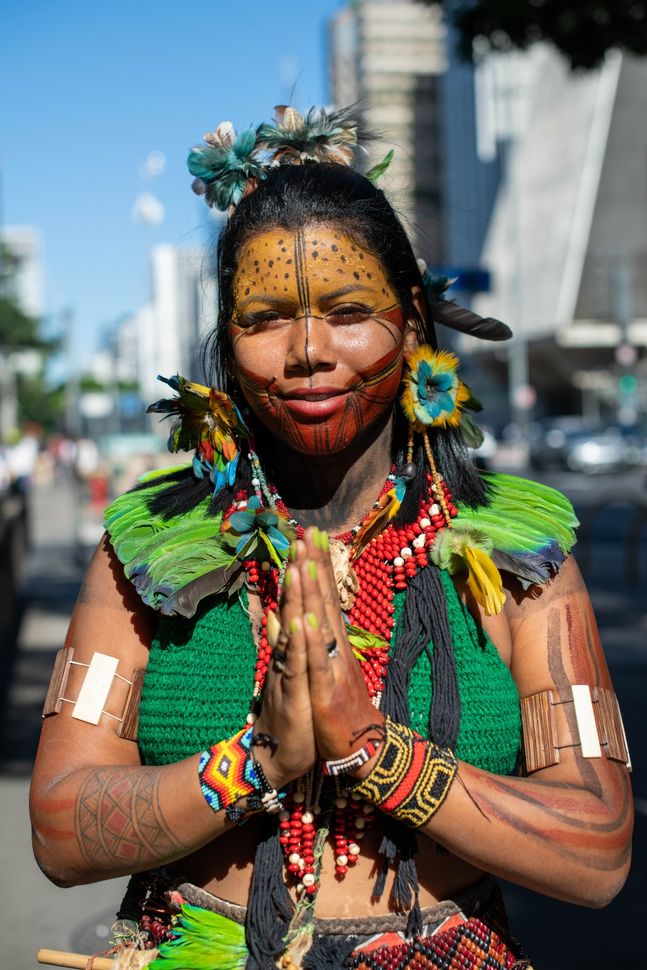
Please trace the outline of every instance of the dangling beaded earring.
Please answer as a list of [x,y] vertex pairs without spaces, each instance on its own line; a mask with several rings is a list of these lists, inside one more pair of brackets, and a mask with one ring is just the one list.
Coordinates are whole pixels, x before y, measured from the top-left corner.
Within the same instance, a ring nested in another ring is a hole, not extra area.
[[420,433],[433,481],[433,490],[446,524],[450,525],[452,516],[446,500],[443,480],[437,468],[428,436],[428,427],[457,427],[460,423],[463,409],[470,396],[470,391],[457,375],[459,360],[455,354],[442,350],[435,350],[429,345],[423,344],[412,354],[407,363],[403,379],[403,389],[400,400],[403,411],[409,423],[406,462],[402,469],[402,476],[408,480],[415,478],[417,469],[413,459],[415,434]]

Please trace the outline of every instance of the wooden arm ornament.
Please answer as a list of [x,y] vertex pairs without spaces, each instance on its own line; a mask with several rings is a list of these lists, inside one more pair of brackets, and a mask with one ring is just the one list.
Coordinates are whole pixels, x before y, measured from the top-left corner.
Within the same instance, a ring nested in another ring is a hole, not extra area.
[[[609,759],[623,764],[631,771],[631,765],[624,728],[616,694],[608,689],[586,685],[569,685],[570,696],[556,699],[553,690],[542,691],[520,699],[526,772],[530,773],[560,763],[560,751],[564,748],[581,747],[581,756],[587,758],[599,758],[604,755]],[[572,704],[579,738],[569,744],[559,744],[556,713],[558,709]]]
[[[63,703],[73,704],[72,717],[98,726],[102,715],[119,722],[118,737],[133,741],[137,741],[138,713],[145,668],[134,669],[132,680],[128,680],[117,673],[118,659],[99,652],[94,653],[89,664],[73,660],[74,647],[63,647],[57,654],[42,713],[43,718],[60,713]],[[128,685],[129,689],[122,711],[116,713],[105,709],[115,678]],[[73,699],[65,696],[71,666],[86,667],[85,676],[77,697]]]

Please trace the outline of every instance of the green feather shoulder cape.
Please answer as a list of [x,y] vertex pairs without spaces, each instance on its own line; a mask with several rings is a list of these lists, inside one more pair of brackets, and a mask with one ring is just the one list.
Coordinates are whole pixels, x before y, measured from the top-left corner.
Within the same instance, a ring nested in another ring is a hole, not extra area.
[[[429,551],[431,562],[452,574],[465,570],[471,590],[488,614],[500,612],[504,599],[500,570],[510,573],[526,587],[550,581],[574,545],[577,521],[570,501],[556,489],[503,473],[484,473],[490,504],[478,508],[462,507],[450,527],[440,531]],[[139,487],[116,498],[105,512],[105,527],[127,578],[134,584],[145,604],[165,615],[193,616],[200,601],[211,594],[235,592],[242,581],[242,564],[221,530],[223,514],[209,515],[210,497],[206,497],[189,511],[167,518],[150,511],[154,499],[171,484],[169,477],[177,468],[151,472],[141,478]]]

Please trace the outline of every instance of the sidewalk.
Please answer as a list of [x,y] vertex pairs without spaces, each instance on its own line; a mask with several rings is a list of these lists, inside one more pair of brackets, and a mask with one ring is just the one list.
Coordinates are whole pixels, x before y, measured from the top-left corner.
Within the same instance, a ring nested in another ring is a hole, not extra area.
[[32,855],[27,801],[30,775],[40,727],[42,705],[55,654],[62,644],[84,567],[75,560],[72,539],[77,506],[72,488],[57,488],[33,492],[31,509],[33,545],[27,560],[21,599],[22,610],[13,667],[3,671],[4,714],[0,760],[0,800],[3,822],[0,846],[0,863],[5,889],[2,911],[3,937],[1,966],[17,970],[33,970],[36,966],[36,951],[41,947],[90,953],[103,948],[126,882],[118,880],[65,890],[55,887],[41,874]]

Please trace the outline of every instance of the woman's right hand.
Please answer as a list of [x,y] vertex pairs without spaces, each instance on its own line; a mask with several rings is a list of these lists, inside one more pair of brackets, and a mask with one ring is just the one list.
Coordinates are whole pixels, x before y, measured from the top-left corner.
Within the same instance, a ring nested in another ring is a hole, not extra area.
[[287,566],[278,617],[281,632],[266,679],[261,712],[255,724],[254,735],[268,734],[277,740],[278,745],[266,746],[258,744],[254,747],[254,756],[260,763],[270,783],[277,788],[281,788],[313,767],[317,759],[317,755],[310,699],[306,640],[303,625],[304,610],[299,565],[306,556],[305,544],[299,541],[296,545],[295,561]]

